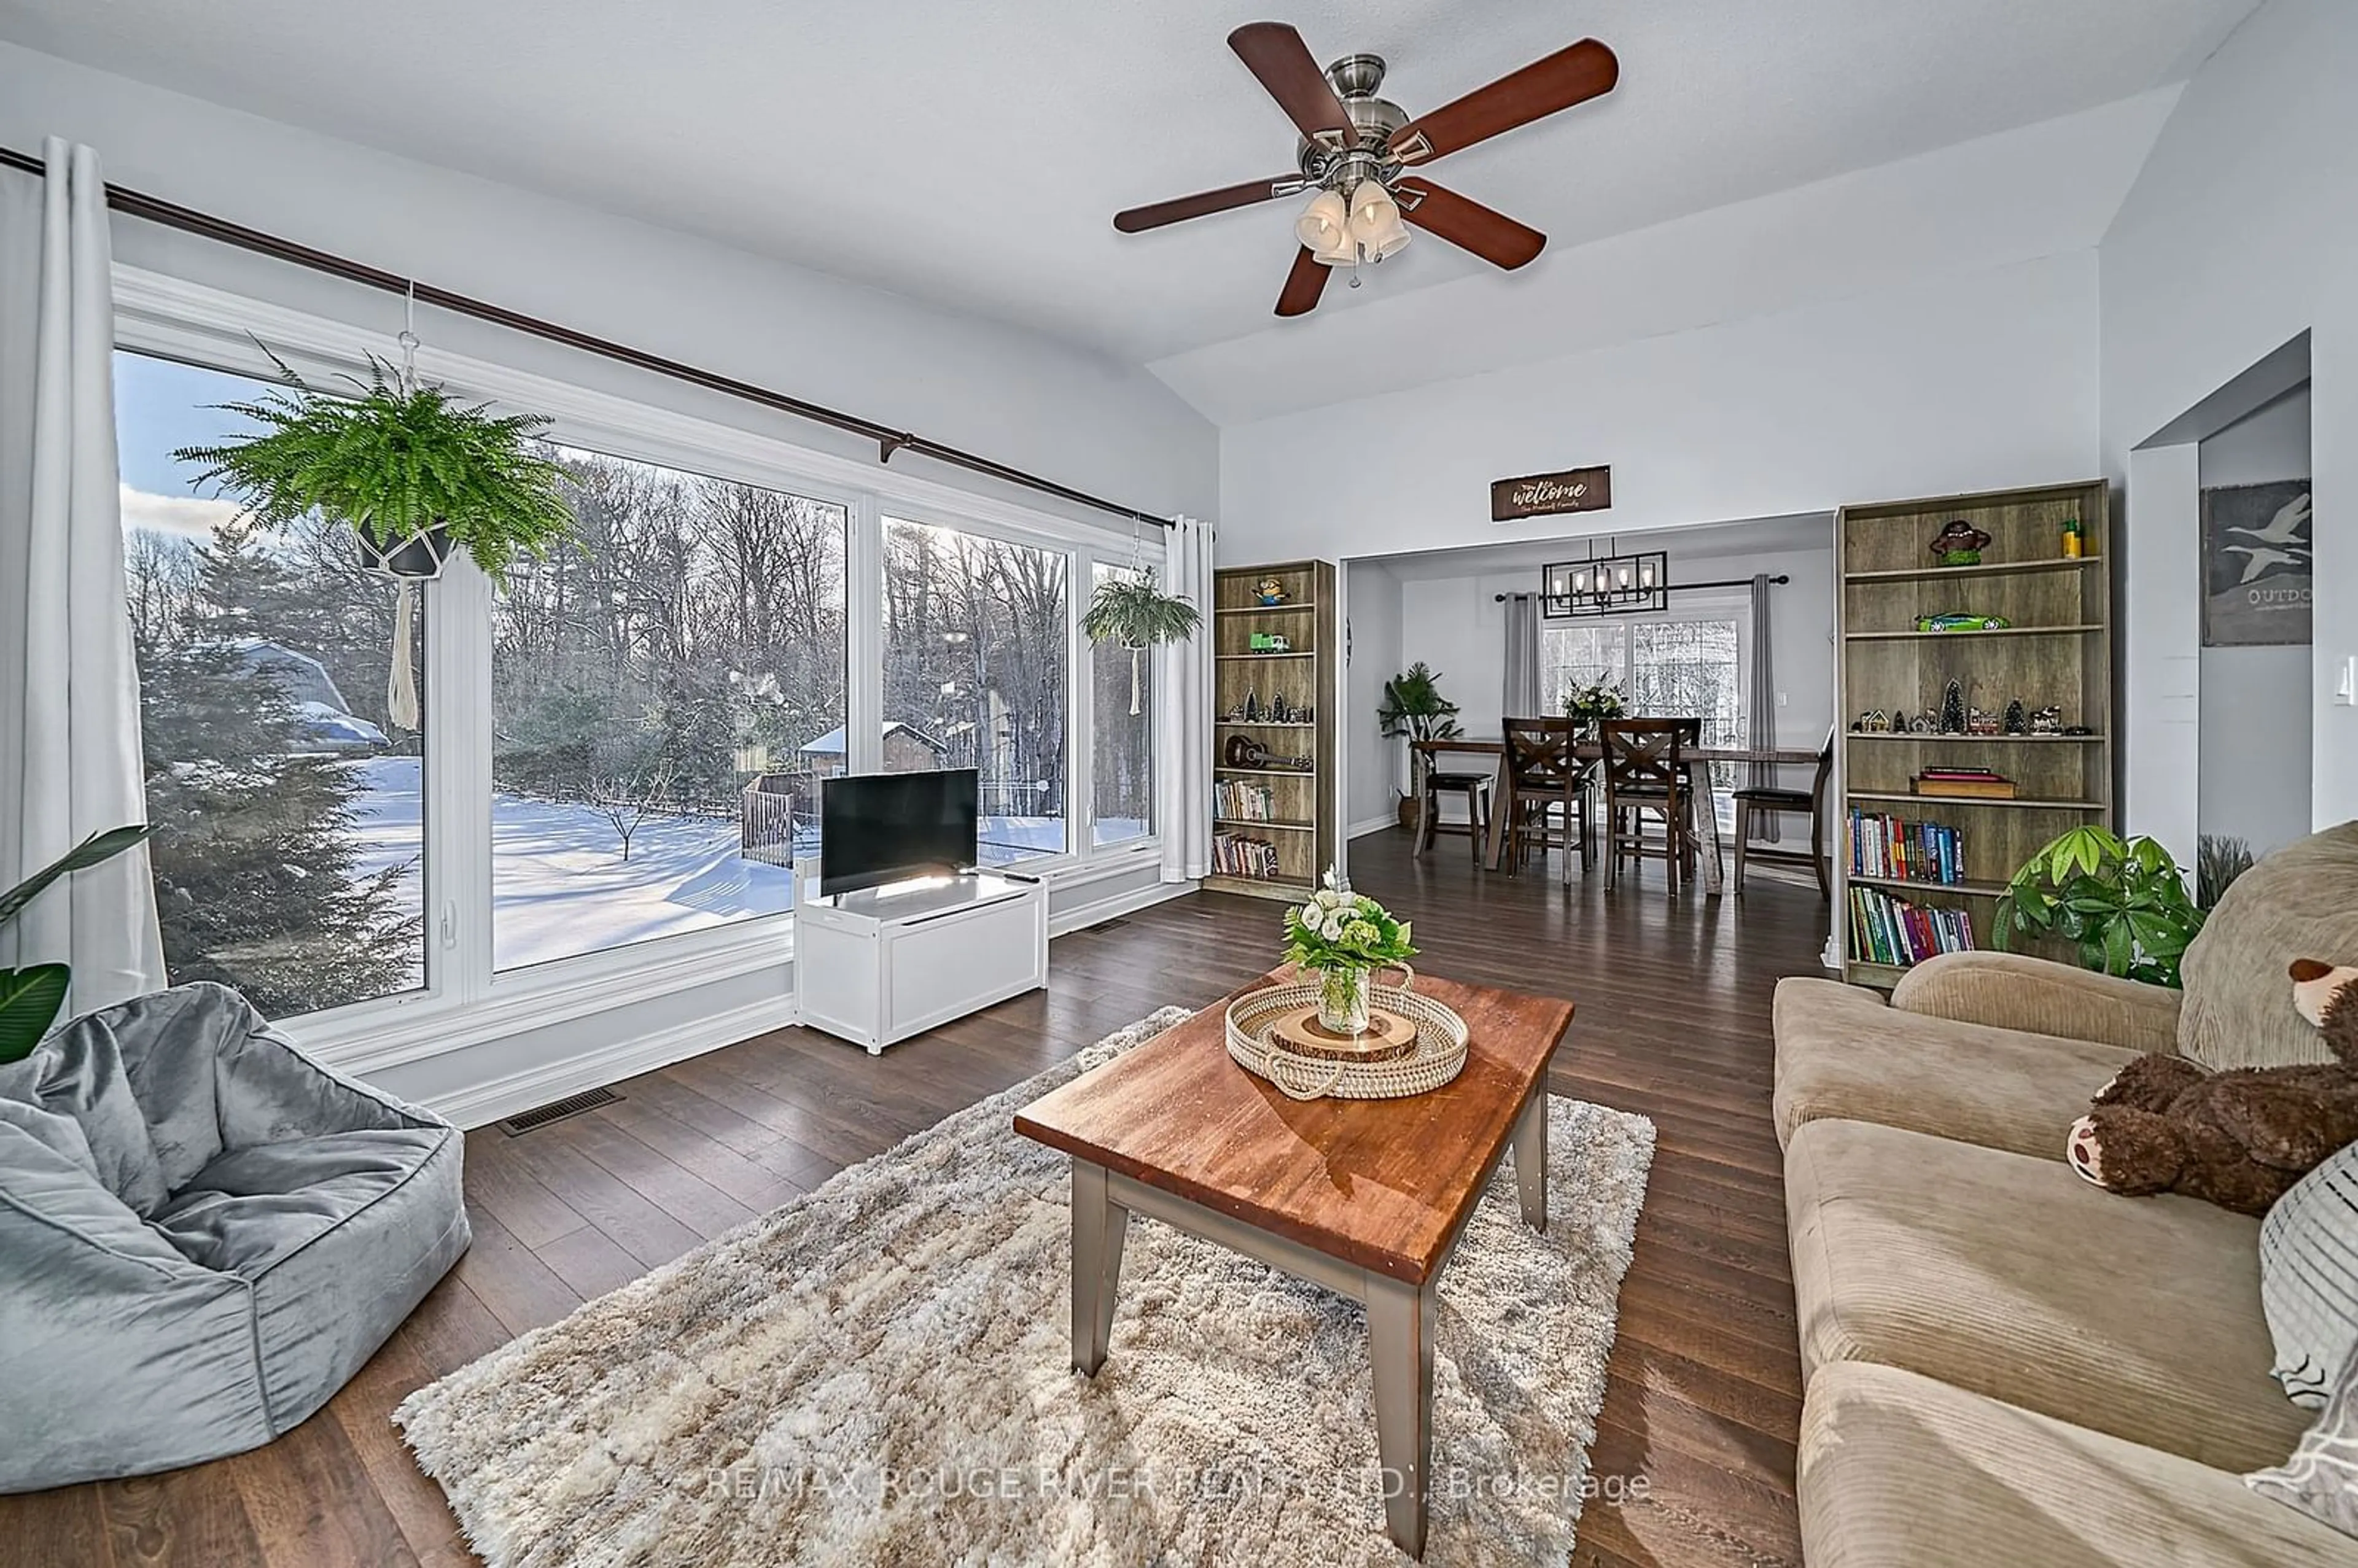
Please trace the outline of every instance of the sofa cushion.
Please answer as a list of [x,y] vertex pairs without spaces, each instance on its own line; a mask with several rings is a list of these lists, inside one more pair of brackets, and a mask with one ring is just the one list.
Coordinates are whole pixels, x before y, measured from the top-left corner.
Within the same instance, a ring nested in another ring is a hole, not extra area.
[[2299,1181],[2269,1208],[2261,1224],[2259,1257],[2263,1308],[2275,1349],[2275,1374],[2288,1397],[2311,1410],[2323,1407],[2336,1375],[2358,1349],[2358,1143],[2338,1152]]
[[2257,1221],[2188,1197],[2122,1198],[2082,1182],[2065,1163],[1861,1122],[1821,1119],[1799,1128],[1786,1151],[1787,1195],[1804,1372],[1844,1360],[1878,1361],[2213,1465],[2242,1470],[2277,1462],[2289,1452],[2307,1421],[2269,1376],[2271,1351],[2258,1297]]
[[334,1132],[230,1152],[213,1160],[157,1215],[154,1223],[188,1258],[203,1267],[254,1279],[403,1183],[449,1133],[438,1128]]
[[72,1119],[79,1127],[99,1181],[114,1195],[140,1216],[153,1215],[164,1202],[169,1190],[112,1032],[77,1022],[49,1037],[23,1060],[0,1067],[0,1097]]
[[2308,957],[2337,965],[2358,964],[2358,820],[2314,834],[2269,854],[2233,882],[2180,963],[2185,996],[2180,1022],[2179,1052],[2213,1069],[2331,1061],[2315,1029],[2294,1010],[2287,970],[2292,959]]
[[2136,1054],[2107,1045],[1954,1021],[1886,1006],[1876,992],[1818,979],[1789,978],[1779,981],[1775,996],[1775,1123],[1781,1142],[1805,1121],[1842,1118],[1923,1131],[2047,1159],[2061,1160],[2071,1122],[2086,1110],[2090,1096]]
[[2076,1568],[2154,1568],[2162,1564],[2200,1564],[2225,1568],[2319,1568],[2358,1561],[2353,1542],[2292,1510],[2253,1496],[2233,1474],[1965,1391],[1903,1370],[1857,1362],[1825,1367],[1809,1382],[1799,1449],[1798,1495],[1804,1556],[1812,1568],[1887,1568],[1898,1563],[2058,1564]]

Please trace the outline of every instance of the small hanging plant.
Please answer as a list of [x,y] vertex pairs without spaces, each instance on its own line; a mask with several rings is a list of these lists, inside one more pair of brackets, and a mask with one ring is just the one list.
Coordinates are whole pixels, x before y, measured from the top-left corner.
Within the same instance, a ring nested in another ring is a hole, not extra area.
[[271,390],[254,401],[218,406],[265,427],[218,445],[178,449],[174,459],[206,465],[197,482],[214,482],[262,528],[282,529],[313,510],[355,528],[370,566],[395,578],[433,577],[451,547],[464,547],[486,575],[500,584],[519,551],[539,556],[575,536],[575,520],[560,489],[568,471],[533,449],[533,439],[550,421],[535,415],[492,416],[483,406],[459,405],[436,385],[415,385],[373,355],[356,397],[315,392],[273,354],[291,391]]
[[1184,641],[1194,636],[1202,625],[1199,611],[1186,600],[1159,591],[1152,570],[1141,570],[1132,575],[1111,577],[1098,587],[1083,620],[1083,631],[1095,642],[1115,643],[1133,652],[1130,712],[1138,715],[1143,707],[1141,660],[1143,651],[1157,644]]
[[1114,643],[1133,651],[1194,637],[1201,624],[1199,611],[1188,600],[1159,591],[1151,570],[1139,575],[1112,578],[1098,586],[1082,622],[1084,631],[1093,641]]

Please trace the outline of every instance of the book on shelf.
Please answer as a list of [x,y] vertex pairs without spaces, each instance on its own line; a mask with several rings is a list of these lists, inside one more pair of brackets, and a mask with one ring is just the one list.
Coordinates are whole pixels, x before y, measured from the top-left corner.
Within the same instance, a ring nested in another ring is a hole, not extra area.
[[1215,784],[1215,815],[1222,819],[1237,821],[1279,821],[1275,806],[1276,793],[1273,787],[1238,780],[1221,780]]
[[1963,909],[1923,907],[1874,887],[1854,886],[1850,889],[1849,952],[1852,960],[1894,968],[1909,967],[1942,953],[1974,951],[1976,946],[1969,914]]
[[1215,873],[1233,877],[1269,881],[1282,879],[1277,847],[1268,841],[1230,833],[1214,834],[1212,844],[1212,866]]
[[1980,768],[1926,768],[1913,776],[1912,792],[1920,795],[1969,798],[2015,799],[2018,791],[2015,782],[1993,771]]
[[1953,885],[1965,881],[1963,834],[1949,825],[1853,810],[1850,817],[1852,876]]

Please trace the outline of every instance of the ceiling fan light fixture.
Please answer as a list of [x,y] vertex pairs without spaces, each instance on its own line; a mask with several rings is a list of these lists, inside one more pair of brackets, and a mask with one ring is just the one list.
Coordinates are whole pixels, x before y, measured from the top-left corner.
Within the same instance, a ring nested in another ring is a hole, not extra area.
[[1348,265],[1357,259],[1349,230],[1349,211],[1342,197],[1333,190],[1322,190],[1305,206],[1295,225],[1296,235],[1302,245],[1312,252],[1314,259],[1328,266]]
[[1350,203],[1349,222],[1351,236],[1370,261],[1379,261],[1400,251],[1409,243],[1410,235],[1396,200],[1379,181],[1369,179],[1363,182],[1354,193]]

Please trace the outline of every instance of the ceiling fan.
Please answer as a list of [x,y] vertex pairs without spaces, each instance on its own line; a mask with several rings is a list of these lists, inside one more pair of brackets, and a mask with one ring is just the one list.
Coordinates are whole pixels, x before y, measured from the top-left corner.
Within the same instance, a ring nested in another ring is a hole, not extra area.
[[1541,254],[1545,235],[1413,172],[1442,157],[1603,94],[1617,83],[1618,60],[1605,44],[1585,38],[1414,120],[1377,93],[1386,70],[1385,59],[1373,54],[1348,54],[1321,71],[1296,28],[1282,23],[1255,22],[1233,31],[1227,41],[1302,133],[1295,172],[1118,212],[1116,230],[1135,232],[1313,189],[1317,191],[1294,225],[1301,246],[1274,309],[1281,318],[1304,315],[1316,307],[1331,267],[1379,261],[1404,247],[1410,237],[1403,222],[1425,230],[1506,270],[1523,266]]

